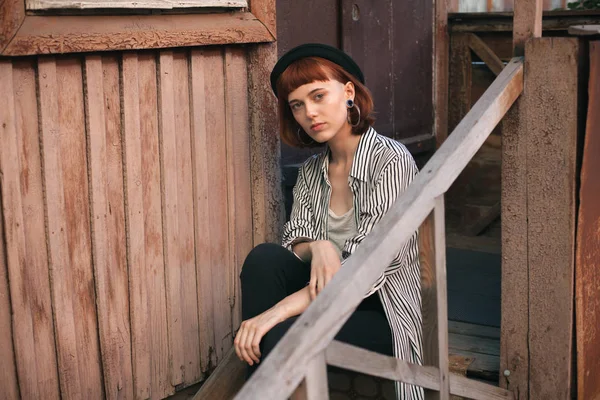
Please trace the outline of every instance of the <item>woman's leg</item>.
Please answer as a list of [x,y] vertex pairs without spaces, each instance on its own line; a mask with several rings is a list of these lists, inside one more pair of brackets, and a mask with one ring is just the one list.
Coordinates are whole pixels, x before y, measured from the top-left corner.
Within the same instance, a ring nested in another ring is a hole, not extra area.
[[266,243],[255,247],[248,255],[243,265],[240,277],[242,296],[242,319],[246,320],[264,312],[291,294],[303,288],[310,279],[310,265],[303,262],[291,252],[279,245]]

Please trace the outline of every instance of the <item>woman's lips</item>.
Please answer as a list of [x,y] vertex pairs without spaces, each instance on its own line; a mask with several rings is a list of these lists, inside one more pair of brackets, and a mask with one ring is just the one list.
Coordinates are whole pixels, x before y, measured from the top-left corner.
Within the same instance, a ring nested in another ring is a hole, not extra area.
[[316,131],[318,131],[324,128],[325,124],[326,123],[316,123],[311,126],[311,130]]

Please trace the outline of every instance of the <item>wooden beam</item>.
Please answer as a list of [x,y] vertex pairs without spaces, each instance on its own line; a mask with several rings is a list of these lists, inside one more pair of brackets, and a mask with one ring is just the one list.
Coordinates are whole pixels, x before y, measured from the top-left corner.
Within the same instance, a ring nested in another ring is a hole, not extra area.
[[0,3],[0,55],[3,54],[3,51],[13,38],[25,19],[25,9],[24,0],[5,0]]
[[504,63],[500,59],[487,45],[487,44],[476,35],[471,33],[472,34],[468,34],[469,46],[472,51],[481,59],[496,76],[500,74],[500,73],[504,67]]
[[[423,387],[436,391],[440,391],[439,369],[431,366],[421,366],[404,361],[397,358],[383,355],[337,341],[332,341],[325,352],[328,364],[338,367],[391,380],[396,380]],[[470,379],[454,374],[449,374],[449,392],[453,395],[461,396],[471,399],[513,399],[512,393],[504,389]]]
[[569,27],[568,32],[568,33],[572,35],[587,36],[596,35],[600,35],[600,25],[577,25]]
[[448,30],[448,0],[435,0],[435,5],[434,44],[434,64],[433,68],[434,72],[434,132],[438,147],[444,142],[448,134],[448,96],[449,62],[449,50],[450,42]]
[[247,369],[247,364],[241,361],[237,356],[234,349],[232,347],[215,370],[211,373],[209,377],[202,385],[192,400],[214,399],[227,400],[232,399],[245,382]]
[[329,394],[327,378],[327,365],[325,357],[325,352],[323,351],[315,356],[308,364],[305,377],[302,381],[292,397],[292,400],[329,400]]
[[499,201],[492,206],[478,219],[466,227],[465,228],[465,233],[470,236],[477,236],[482,232],[495,220],[500,217],[501,211],[501,205]]
[[472,77],[472,61],[471,52],[469,46],[469,38],[467,34],[457,33],[451,36],[451,40],[449,94],[449,98],[454,99],[449,103],[448,114],[448,126],[451,131],[457,126],[470,110],[472,101],[471,97]]
[[571,38],[537,38],[527,42],[525,51],[527,63],[525,78],[527,91],[509,114],[503,127],[502,198],[502,283],[501,386],[506,386],[522,399],[553,398],[557,396],[565,399],[570,395],[573,316],[573,288],[577,118],[578,96],[578,41]]
[[600,167],[600,114],[598,110],[600,106],[600,41],[590,42],[590,51],[589,98],[585,139],[581,172],[581,186],[579,196],[580,200],[577,231],[576,272],[576,293],[577,371],[578,399],[600,399],[600,330],[600,290],[600,253],[598,228],[600,224],[600,188],[598,184],[596,174]]
[[449,345],[448,334],[448,307],[446,263],[445,223],[444,202],[443,194],[435,198],[434,215],[435,270],[437,310],[437,326],[438,358],[439,400],[449,400],[450,393],[449,388],[449,382],[448,349]]
[[249,5],[250,11],[267,29],[274,39],[277,37],[276,20],[276,0],[249,0]]
[[522,80],[523,68],[521,59],[513,59],[469,113],[421,171],[411,185],[392,207],[381,222],[377,225],[324,290],[299,318],[236,397],[236,399],[273,398],[282,398],[289,395],[300,382],[303,369],[309,360],[325,348],[358,305],[374,280],[381,274],[397,252],[398,244],[402,243],[412,235],[433,208],[435,199],[446,191],[476,152],[522,91]]
[[250,145],[252,192],[253,234],[254,245],[266,242],[279,242],[281,237],[281,231],[285,218],[285,214],[281,184],[280,151],[280,141],[275,110],[277,106],[275,97],[270,86],[269,74],[277,59],[277,49],[275,44],[262,44],[249,48],[247,60],[248,70],[248,84],[249,104],[253,105],[250,110]]
[[543,0],[515,0],[514,9],[513,38],[513,47],[515,56],[522,56],[524,53],[525,44],[527,40],[533,37],[539,38],[542,34],[542,22]]
[[133,15],[103,16],[27,16],[12,40],[0,54],[7,56],[79,52],[126,50],[150,48],[163,48],[248,43],[271,42],[276,40],[265,25],[250,12],[201,14]]

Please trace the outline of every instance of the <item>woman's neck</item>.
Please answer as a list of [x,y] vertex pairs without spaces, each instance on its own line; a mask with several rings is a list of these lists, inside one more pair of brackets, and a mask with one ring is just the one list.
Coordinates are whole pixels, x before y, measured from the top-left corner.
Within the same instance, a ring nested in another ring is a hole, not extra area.
[[340,131],[333,139],[328,142],[328,144],[330,151],[330,164],[345,165],[351,166],[355,152],[358,146],[361,136],[352,134],[351,128],[349,125],[344,131]]

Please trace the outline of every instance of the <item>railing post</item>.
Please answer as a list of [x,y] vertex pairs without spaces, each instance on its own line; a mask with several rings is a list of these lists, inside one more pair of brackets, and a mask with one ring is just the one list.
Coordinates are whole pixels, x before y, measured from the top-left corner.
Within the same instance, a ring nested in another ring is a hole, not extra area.
[[306,371],[306,375],[290,399],[294,400],[328,400],[329,396],[327,376],[327,366],[325,356],[325,352],[323,351],[314,357],[308,364]]
[[434,214],[434,221],[435,265],[436,272],[435,274],[436,284],[438,339],[438,351],[440,386],[440,400],[448,400],[450,392],[449,389],[449,366],[448,343],[448,322],[447,299],[446,249],[445,236],[445,220],[444,195],[440,195],[435,199]]

